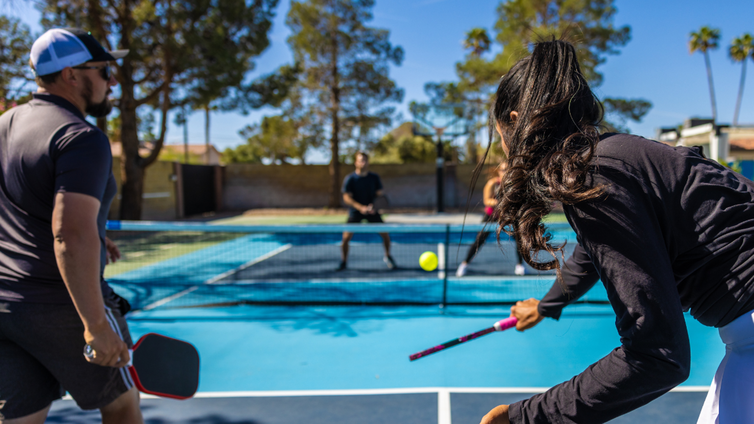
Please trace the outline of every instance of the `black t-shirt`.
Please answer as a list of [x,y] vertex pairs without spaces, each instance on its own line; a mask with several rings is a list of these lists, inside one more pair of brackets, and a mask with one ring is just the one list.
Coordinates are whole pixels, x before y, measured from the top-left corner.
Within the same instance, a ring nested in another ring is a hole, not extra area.
[[563,270],[563,282],[570,289],[566,294],[557,282],[540,303],[540,311],[544,316],[558,317],[562,308],[582,295],[601,278],[616,316],[616,327],[621,339],[621,346],[574,378],[526,401],[511,404],[510,411],[511,423],[582,422],[604,422],[647,403],[686,380],[691,363],[689,340],[683,311],[688,311],[703,324],[717,327],[724,326],[754,307],[754,183],[714,161],[703,158],[696,149],[672,147],[636,136],[617,134],[604,137],[598,145],[594,168],[587,181],[590,186],[603,186],[605,195],[599,199],[565,206],[564,211],[577,236],[578,244]]
[[[376,197],[376,193],[383,188],[380,178],[377,174],[370,172],[363,176],[361,176],[354,172],[345,178],[342,189],[342,193],[347,193],[351,196],[353,200],[363,205],[368,205],[372,203]],[[358,212],[352,207],[349,208],[349,213]]]
[[[55,195],[59,192],[71,192],[89,195],[99,200],[101,204],[97,219],[101,245],[100,270],[103,276],[106,260],[105,237],[107,216],[111,202],[117,191],[116,183],[112,171],[112,157],[108,137],[88,121],[73,104],[58,96],[35,93],[32,101],[12,109],[0,116],[0,301],[65,304],[72,302],[58,269],[53,248],[52,219]],[[112,291],[101,277],[103,295],[108,296]]]

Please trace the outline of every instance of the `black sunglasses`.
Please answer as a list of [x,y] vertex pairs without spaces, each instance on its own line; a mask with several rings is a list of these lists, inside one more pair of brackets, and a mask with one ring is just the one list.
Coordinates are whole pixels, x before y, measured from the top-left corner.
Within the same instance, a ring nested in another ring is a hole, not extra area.
[[113,72],[112,66],[108,65],[103,66],[105,67],[87,66],[75,66],[71,68],[76,69],[98,69],[102,72],[101,73],[102,78],[108,81],[111,79]]

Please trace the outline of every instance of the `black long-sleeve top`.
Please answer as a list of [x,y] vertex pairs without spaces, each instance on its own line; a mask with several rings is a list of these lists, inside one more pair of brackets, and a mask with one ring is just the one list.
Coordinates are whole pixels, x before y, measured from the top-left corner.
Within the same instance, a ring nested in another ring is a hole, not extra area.
[[567,218],[577,235],[578,244],[563,270],[563,285],[556,282],[539,304],[541,315],[557,318],[564,307],[585,293],[599,280],[605,285],[609,300],[616,314],[616,325],[622,344],[576,377],[530,399],[510,405],[509,415],[512,423],[602,423],[639,407],[662,395],[688,378],[690,366],[690,347],[683,312],[687,311],[704,325],[722,327],[754,307],[754,183],[713,161],[704,158],[696,149],[672,147],[636,136],[612,134],[605,137],[598,143],[594,169],[587,179],[590,186],[602,186],[605,194],[598,199],[564,207]]

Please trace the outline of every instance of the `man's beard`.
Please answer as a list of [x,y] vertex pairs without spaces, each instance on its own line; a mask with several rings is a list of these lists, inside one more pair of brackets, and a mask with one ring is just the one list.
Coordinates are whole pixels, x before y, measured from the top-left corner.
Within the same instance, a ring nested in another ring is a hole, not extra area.
[[93,84],[90,78],[84,76],[84,87],[83,94],[86,104],[85,112],[89,115],[96,118],[105,117],[112,111],[113,106],[107,95],[110,91],[109,89],[103,101],[99,103],[93,103],[91,98],[93,94]]

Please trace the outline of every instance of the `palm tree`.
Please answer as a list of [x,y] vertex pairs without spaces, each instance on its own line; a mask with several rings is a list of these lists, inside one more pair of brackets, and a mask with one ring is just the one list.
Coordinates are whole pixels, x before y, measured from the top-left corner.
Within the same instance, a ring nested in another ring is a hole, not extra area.
[[481,28],[473,28],[466,33],[466,38],[464,41],[464,48],[472,50],[472,54],[479,56],[483,53],[489,50],[491,42],[487,33],[485,29]]
[[744,87],[745,80],[747,59],[750,57],[754,60],[754,38],[750,33],[746,33],[741,36],[734,39],[731,46],[729,48],[729,57],[735,62],[742,62],[742,67],[741,76],[738,94],[733,119],[733,126],[738,125],[738,120]]
[[690,34],[689,49],[692,54],[697,51],[701,51],[704,55],[708,78],[712,109],[712,116],[713,122],[717,122],[717,113],[712,74],[708,51],[709,50],[717,49],[720,36],[720,30],[716,28],[711,28],[707,26],[703,26],[698,32],[691,32]]

